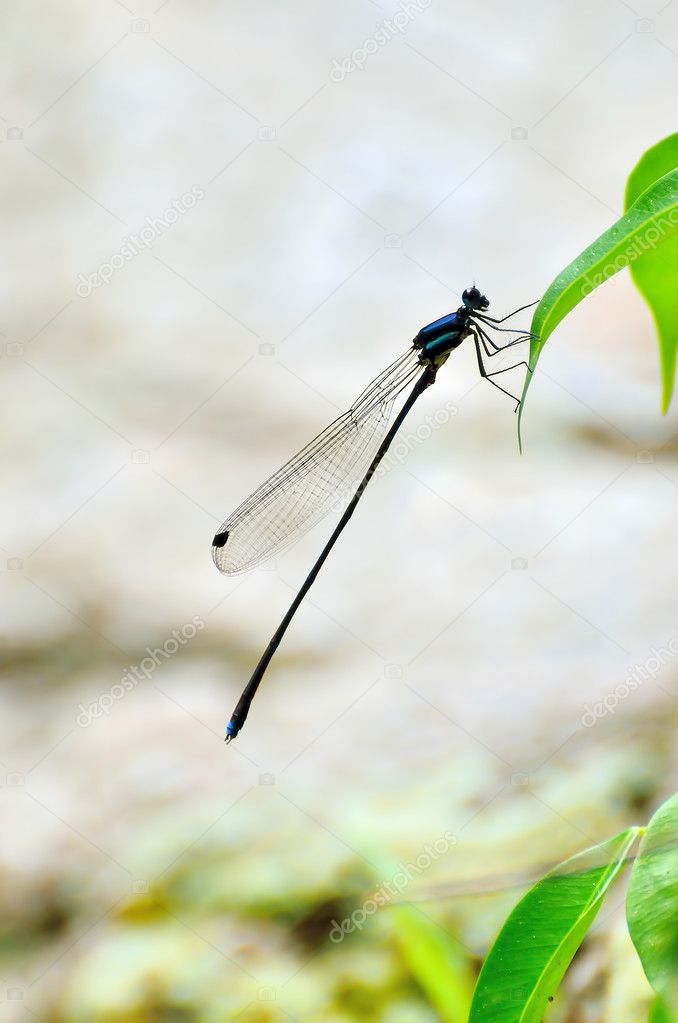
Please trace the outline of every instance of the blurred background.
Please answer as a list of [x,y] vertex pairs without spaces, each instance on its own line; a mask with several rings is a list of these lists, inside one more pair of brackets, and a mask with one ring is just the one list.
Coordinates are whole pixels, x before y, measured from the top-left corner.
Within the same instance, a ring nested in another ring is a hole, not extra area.
[[[655,0],[543,3],[352,0],[344,4],[155,0],[5,3],[0,18],[0,162],[3,196],[0,349],[5,477],[0,534],[3,654],[0,1020],[144,1022],[229,1020],[434,1021],[444,1012],[416,954],[422,933],[445,944],[460,1009],[500,921],[529,880],[550,864],[647,816],[678,784],[677,610],[678,411],[662,416],[652,317],[624,272],[578,307],[547,345],[524,416],[525,450],[519,457],[512,401],[478,379],[473,350],[457,352],[412,414],[388,471],[371,487],[274,661],[241,737],[226,748],[223,730],[243,685],[333,525],[327,519],[275,562],[240,577],[221,577],[209,557],[213,531],[255,486],[353,400],[368,381],[405,349],[421,326],[451,309],[475,279],[498,316],[539,297],[556,273],[619,215],[626,176],[645,148],[674,131],[678,64],[678,3]],[[625,936],[622,889],[605,906],[552,1011],[554,1020],[636,1022],[649,995]]]

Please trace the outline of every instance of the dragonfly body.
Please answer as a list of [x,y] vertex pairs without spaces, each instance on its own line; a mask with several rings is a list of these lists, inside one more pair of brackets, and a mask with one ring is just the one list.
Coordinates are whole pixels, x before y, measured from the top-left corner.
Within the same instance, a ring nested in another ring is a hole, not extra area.
[[[355,509],[361,497],[404,420],[420,395],[435,381],[437,373],[452,352],[468,338],[474,341],[480,374],[505,393],[510,394],[491,378],[511,367],[489,372],[483,360],[531,336],[525,333],[500,348],[491,339],[486,329],[508,330],[494,325],[504,322],[485,316],[490,301],[474,286],[462,292],[462,306],[420,329],[408,352],[395,361],[364,390],[352,407],[266,481],[224,522],[212,541],[212,556],[217,567],[227,575],[243,571],[276,554],[305,531],[336,504],[338,495],[352,494],[340,520],[260,660],[242,694],[227,727],[227,742],[238,735],[262,678],[293,617]],[[414,387],[389,430],[387,424],[396,399],[414,379]]]
[[461,345],[466,338],[470,336],[471,332],[468,321],[470,315],[466,309],[460,309],[437,320],[421,329],[415,338],[413,343],[416,348],[420,350],[420,358],[422,362],[440,367],[442,359],[447,357],[451,352]]
[[414,347],[419,350],[421,362],[439,368],[450,353],[462,344],[465,339],[473,335],[474,315],[483,313],[489,305],[488,299],[475,287],[465,291],[462,297],[463,305],[456,310],[434,321],[421,329],[413,340]]
[[471,332],[466,320],[459,310],[433,322],[420,330],[413,342],[415,347],[419,349],[421,362],[439,367],[442,359],[447,357],[452,351],[461,345]]

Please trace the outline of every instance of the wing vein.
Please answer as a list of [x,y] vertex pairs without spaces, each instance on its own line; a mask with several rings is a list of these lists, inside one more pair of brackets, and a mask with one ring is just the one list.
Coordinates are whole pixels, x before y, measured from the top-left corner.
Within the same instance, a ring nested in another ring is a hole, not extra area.
[[421,368],[416,350],[411,348],[374,379],[349,408],[257,488],[223,523],[217,535],[227,534],[225,544],[212,547],[213,558],[218,568],[226,574],[236,574],[247,570],[278,553],[295,541],[334,507],[341,507],[349,500],[372,460],[387,426],[396,399]]

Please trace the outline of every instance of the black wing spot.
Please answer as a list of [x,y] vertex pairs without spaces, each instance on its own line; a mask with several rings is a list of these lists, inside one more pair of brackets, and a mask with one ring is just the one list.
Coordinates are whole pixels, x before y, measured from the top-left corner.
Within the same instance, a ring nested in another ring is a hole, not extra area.
[[223,548],[228,540],[229,535],[229,531],[224,531],[216,534],[213,540],[213,546],[216,548]]

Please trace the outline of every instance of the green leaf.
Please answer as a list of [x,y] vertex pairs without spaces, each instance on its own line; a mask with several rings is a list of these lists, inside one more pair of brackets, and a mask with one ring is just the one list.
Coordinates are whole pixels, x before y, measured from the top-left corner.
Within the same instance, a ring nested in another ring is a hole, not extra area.
[[[675,373],[678,344],[678,236],[665,239],[660,247],[644,255],[642,259],[631,263],[630,270],[632,279],[651,309],[657,329],[662,379],[662,413],[667,411],[671,400]],[[678,167],[678,132],[646,151],[634,168],[627,181],[625,197],[625,210],[629,209],[642,193],[661,177]]]
[[393,906],[390,911],[395,925],[395,934],[404,957],[413,975],[442,1019],[447,1023],[467,1023],[473,985],[469,960],[462,948],[431,920],[415,907],[407,904]]
[[[678,167],[657,180],[641,193],[620,219],[589,246],[555,278],[541,299],[534,314],[530,331],[538,337],[531,341],[529,367],[534,370],[545,343],[555,328],[573,308],[589,294],[621,269],[633,262],[636,267],[661,244],[661,250],[678,231]],[[519,435],[524,402],[533,374],[528,372],[524,386],[518,424]]]
[[561,864],[539,881],[522,899],[507,918],[482,968],[473,998],[469,1023],[539,1023],[567,968],[595,917],[612,882],[622,869],[639,832],[639,828],[631,828],[604,843],[587,850]]
[[627,916],[630,934],[642,963],[647,978],[654,990],[661,995],[670,1011],[678,1016],[678,793],[660,807],[651,820],[641,843],[631,876],[627,901]]
[[661,996],[657,995],[650,1007],[647,1023],[676,1023],[676,1017],[672,1015]]

